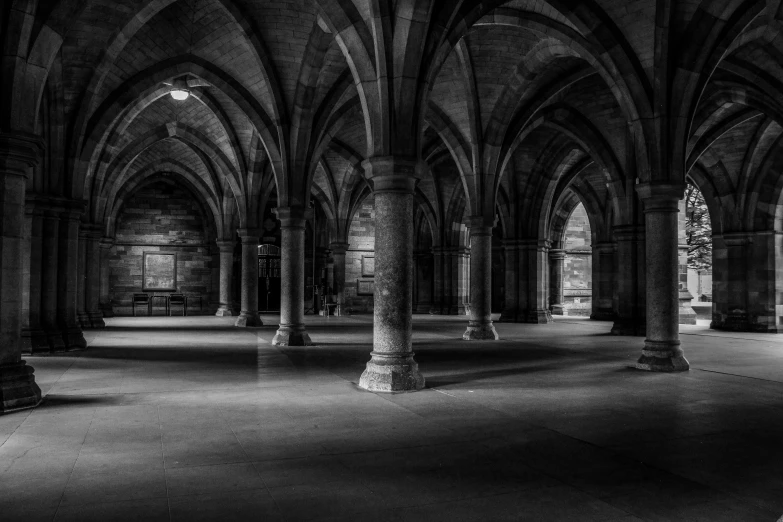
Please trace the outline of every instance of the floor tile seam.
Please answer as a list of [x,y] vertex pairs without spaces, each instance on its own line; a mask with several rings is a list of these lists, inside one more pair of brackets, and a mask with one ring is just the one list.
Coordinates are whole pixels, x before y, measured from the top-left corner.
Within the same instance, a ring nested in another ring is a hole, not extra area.
[[708,373],[712,373],[731,376],[736,378],[756,380],[765,382],[778,384],[783,385],[783,381],[774,380],[751,376],[713,370],[708,369],[704,368],[691,368],[696,370],[701,371]]
[[[70,363],[64,371],[60,375],[51,385],[46,393],[42,395],[42,400],[50,395],[51,391],[55,388],[64,375],[71,369],[78,359],[82,357],[83,352],[85,352],[86,348],[83,350],[79,350],[79,356],[73,357]],[[26,420],[32,412],[32,410],[25,419]]]
[[169,521],[172,521],[171,505],[169,491],[168,478],[165,465],[166,460],[165,451],[165,447],[163,439],[163,427],[160,415],[160,407],[159,405],[155,407],[158,419],[159,441],[160,445],[162,464],[162,468],[164,476],[165,492],[169,517]]
[[[702,337],[711,337],[723,339],[728,340],[740,340],[756,342],[770,342],[774,344],[783,344],[783,341],[779,341],[774,338],[770,337],[769,339],[765,338],[761,339],[757,339],[731,336],[727,335],[722,335],[716,332],[715,333],[695,332],[687,332],[680,331],[679,334],[684,335]],[[766,334],[769,335],[775,335],[773,334]]]
[[53,520],[56,520],[57,515],[63,506],[63,501],[65,497],[65,493],[74,475],[74,470],[83,450],[84,445],[93,423],[97,409],[95,408],[92,413],[90,421],[79,449],[77,456],[72,465],[66,481],[56,509],[53,516]]

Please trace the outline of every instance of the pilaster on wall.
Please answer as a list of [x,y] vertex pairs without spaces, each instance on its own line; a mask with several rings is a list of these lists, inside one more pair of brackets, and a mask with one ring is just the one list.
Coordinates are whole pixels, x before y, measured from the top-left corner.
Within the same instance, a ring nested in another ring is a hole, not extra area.
[[505,303],[500,318],[500,322],[521,322],[519,292],[519,286],[520,274],[519,270],[520,246],[518,241],[513,239],[506,239],[502,242],[506,257],[505,270]]
[[600,242],[593,245],[593,294],[591,319],[596,320],[614,320],[616,316],[614,306],[614,295],[615,261],[617,247],[615,242]]
[[529,239],[520,240],[519,265],[520,274],[519,284],[520,305],[524,322],[536,324],[547,324],[552,322],[552,316],[549,307],[549,286],[550,282],[549,269],[549,252],[551,245],[549,240]]
[[104,317],[114,317],[113,305],[110,293],[110,267],[109,260],[112,249],[115,243],[115,239],[111,237],[103,237],[100,242],[100,260],[101,264],[100,273],[100,299],[99,306]]
[[645,315],[646,305],[645,242],[645,231],[642,225],[622,225],[614,227],[613,233],[616,246],[614,263],[616,267],[614,285],[614,308],[616,315],[614,324],[611,332],[616,335],[641,336],[646,335],[646,319]]

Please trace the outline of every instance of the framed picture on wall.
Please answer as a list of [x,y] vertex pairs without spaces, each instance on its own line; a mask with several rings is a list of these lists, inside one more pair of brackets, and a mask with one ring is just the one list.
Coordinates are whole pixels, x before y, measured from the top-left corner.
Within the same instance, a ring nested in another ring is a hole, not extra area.
[[375,271],[375,259],[374,255],[362,255],[362,277],[374,277]]
[[146,252],[143,255],[142,287],[143,291],[176,291],[177,271],[176,253]]
[[374,295],[374,281],[370,280],[361,280],[357,279],[357,295],[369,296]]

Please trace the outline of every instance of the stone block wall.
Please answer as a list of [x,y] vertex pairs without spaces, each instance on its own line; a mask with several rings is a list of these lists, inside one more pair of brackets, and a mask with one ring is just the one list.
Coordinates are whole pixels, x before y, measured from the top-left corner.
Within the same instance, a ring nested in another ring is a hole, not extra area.
[[357,295],[357,280],[364,281],[373,281],[372,277],[362,276],[362,256],[374,256],[375,236],[375,214],[374,199],[371,195],[364,201],[355,214],[351,223],[348,236],[349,249],[346,253],[345,296],[345,306],[350,309],[350,313],[373,313],[373,295]]
[[[109,259],[110,273],[109,292],[115,315],[132,315],[132,294],[142,292],[142,272],[143,256],[145,252],[168,252],[177,254],[177,291],[185,294],[202,296],[202,313],[213,313],[218,291],[212,272],[219,270],[213,255],[211,244],[207,239],[202,212],[199,204],[189,192],[174,185],[160,182],[141,189],[128,200],[118,216],[115,243],[111,250]],[[199,314],[198,307],[188,309],[189,314]],[[155,310],[156,315],[164,313],[161,306]],[[162,295],[169,292],[153,292]]]
[[568,309],[568,315],[590,315],[592,308],[592,287],[593,263],[591,230],[586,210],[580,203],[574,210],[568,222],[564,244],[566,255],[564,262],[563,273],[564,305]]

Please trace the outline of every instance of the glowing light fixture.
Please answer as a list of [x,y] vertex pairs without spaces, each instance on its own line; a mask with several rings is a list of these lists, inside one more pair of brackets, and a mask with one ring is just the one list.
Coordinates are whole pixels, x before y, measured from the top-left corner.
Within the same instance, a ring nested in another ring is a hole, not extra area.
[[178,101],[184,101],[191,95],[188,89],[175,88],[170,91],[172,98]]

